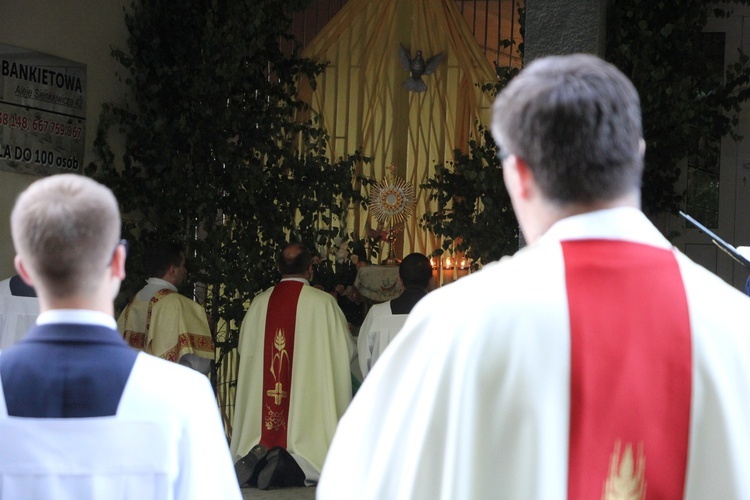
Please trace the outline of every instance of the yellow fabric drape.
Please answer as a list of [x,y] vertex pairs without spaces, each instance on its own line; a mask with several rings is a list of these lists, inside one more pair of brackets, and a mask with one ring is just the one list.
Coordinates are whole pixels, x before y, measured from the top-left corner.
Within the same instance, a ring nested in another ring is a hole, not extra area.
[[[314,92],[306,84],[301,86],[300,97],[310,103],[313,112],[320,115],[322,125],[331,135],[333,159],[360,149],[373,160],[362,173],[377,180],[384,178],[389,164],[397,165],[396,174],[412,184],[417,194],[415,214],[406,220],[403,233],[399,235],[399,257],[415,251],[428,254],[441,245],[438,239],[419,228],[419,219],[425,212],[436,208],[429,198],[429,193],[419,187],[433,174],[435,164],[453,160],[453,149],[467,150],[469,138],[476,135],[478,121],[486,125],[491,103],[480,87],[496,80],[496,76],[453,0],[350,0],[305,49],[303,56],[329,63]],[[401,67],[399,56],[400,43],[410,50],[412,57],[421,49],[425,59],[443,51],[445,57],[434,74],[423,77],[428,89],[423,93],[411,93],[400,85],[410,74]],[[350,208],[346,227],[362,236],[368,227],[377,227],[377,222],[356,206]]]

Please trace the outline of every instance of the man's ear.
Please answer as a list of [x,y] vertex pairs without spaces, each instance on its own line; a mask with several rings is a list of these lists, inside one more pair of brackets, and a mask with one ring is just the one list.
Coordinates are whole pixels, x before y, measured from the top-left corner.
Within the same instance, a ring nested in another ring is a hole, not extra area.
[[117,278],[121,281],[126,277],[125,269],[126,255],[126,251],[123,245],[119,244],[116,248],[114,253],[110,267],[112,274],[112,276]]
[[533,192],[535,185],[533,174],[527,163],[521,158],[514,156],[515,163],[520,184],[520,193],[522,197],[526,199]]
[[506,188],[511,196],[518,199],[527,199],[533,190],[534,182],[533,175],[528,165],[523,159],[511,154],[503,163],[503,175]]
[[19,275],[26,284],[33,287],[32,279],[30,275],[24,265],[19,255],[16,255],[14,259],[14,264],[15,268]]

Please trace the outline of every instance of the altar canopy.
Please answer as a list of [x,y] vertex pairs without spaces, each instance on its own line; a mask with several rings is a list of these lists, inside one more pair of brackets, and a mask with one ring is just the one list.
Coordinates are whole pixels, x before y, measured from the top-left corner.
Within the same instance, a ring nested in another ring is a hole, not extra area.
[[[397,175],[413,185],[417,196],[415,214],[406,220],[403,233],[399,234],[399,257],[415,251],[427,254],[440,247],[440,240],[419,228],[419,218],[427,211],[437,208],[429,199],[429,192],[418,187],[434,174],[434,164],[453,160],[453,149],[468,150],[469,139],[477,134],[479,123],[489,125],[491,97],[481,91],[482,84],[496,82],[496,75],[453,0],[350,0],[306,47],[302,56],[329,63],[326,70],[318,79],[315,92],[306,84],[301,85],[300,98],[309,103],[314,114],[319,114],[322,126],[331,136],[332,158],[348,155],[358,148],[373,161],[360,173],[377,180],[383,179],[389,165],[395,164]],[[422,77],[427,87],[425,92],[410,92],[401,85],[411,74],[402,67],[399,55],[400,44],[409,49],[412,59],[420,49],[425,60],[441,52],[445,56],[433,74]],[[369,227],[377,228],[377,221],[357,206],[351,206],[346,224],[349,232],[356,231],[361,237]]]

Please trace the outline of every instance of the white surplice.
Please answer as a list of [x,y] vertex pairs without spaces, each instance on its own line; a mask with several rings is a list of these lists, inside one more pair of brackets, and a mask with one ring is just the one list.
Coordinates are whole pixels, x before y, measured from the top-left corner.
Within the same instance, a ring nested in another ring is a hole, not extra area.
[[10,286],[10,279],[0,281],[0,350],[10,346],[18,340],[34,325],[39,312],[39,302],[37,297],[16,296],[11,293]]
[[[615,209],[572,217],[558,222],[536,243],[457,282],[429,294],[412,310],[404,327],[369,374],[340,423],[330,449],[316,494],[319,500],[344,499],[565,499],[567,492],[570,410],[570,332],[561,241],[593,238],[631,241],[671,250],[671,245],[639,210]],[[692,340],[692,391],[685,498],[750,499],[750,317],[750,299],[674,249],[686,292]]]
[[359,365],[363,377],[367,376],[374,364],[403,326],[409,314],[392,314],[391,305],[389,301],[383,303],[373,305],[368,312],[360,328],[357,342]]
[[129,377],[115,416],[90,418],[24,418],[8,416],[3,395],[0,390],[0,495],[3,500],[94,500],[114,498],[125,500],[200,500],[214,498],[239,500],[241,495],[235,476],[215,398],[207,379],[194,371],[139,353]]

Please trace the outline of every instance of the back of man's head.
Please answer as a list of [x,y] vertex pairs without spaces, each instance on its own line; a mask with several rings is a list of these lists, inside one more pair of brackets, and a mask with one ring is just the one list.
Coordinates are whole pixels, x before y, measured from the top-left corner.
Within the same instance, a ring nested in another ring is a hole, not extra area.
[[145,270],[150,277],[154,277],[161,278],[166,274],[171,266],[179,267],[184,257],[184,251],[182,245],[178,243],[169,241],[160,241],[148,246],[146,250],[144,260]]
[[493,107],[492,133],[500,151],[515,155],[525,161],[546,198],[560,205],[608,200],[639,190],[643,167],[641,118],[639,97],[632,83],[614,66],[592,55],[576,55],[547,57],[535,60],[507,85],[498,96]]
[[405,287],[415,287],[424,289],[428,289],[432,274],[432,267],[428,258],[424,255],[420,253],[413,253],[404,257],[399,267],[399,275]]
[[292,243],[284,247],[277,260],[278,269],[282,276],[295,275],[304,275],[310,267],[312,259],[312,254],[305,246],[300,243]]
[[102,276],[111,260],[120,238],[120,213],[116,199],[109,189],[87,177],[71,174],[63,174],[49,177],[36,181],[18,197],[11,215],[12,236],[16,251],[26,269],[34,278],[37,291],[43,290],[53,297],[61,297],[86,294]]

